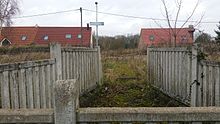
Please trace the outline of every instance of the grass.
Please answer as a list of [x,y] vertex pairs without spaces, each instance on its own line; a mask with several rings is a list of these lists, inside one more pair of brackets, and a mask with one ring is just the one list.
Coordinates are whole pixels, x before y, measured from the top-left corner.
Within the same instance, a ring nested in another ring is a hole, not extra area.
[[21,62],[26,61],[32,61],[36,60],[49,59],[50,57],[49,47],[43,46],[12,46],[8,47],[0,47],[0,64],[9,63]]
[[83,107],[145,107],[180,106],[185,106],[172,99],[158,91],[153,89],[147,81],[146,62],[146,55],[136,55],[130,56],[129,53],[129,57],[125,56],[120,57],[108,56],[103,56],[102,58],[104,74],[104,84],[92,91],[83,95],[80,99],[80,106]]
[[9,63],[21,62],[26,61],[32,61],[36,60],[49,59],[50,57],[50,53],[40,52],[30,52],[32,53],[28,53],[12,54],[0,55],[0,64]]

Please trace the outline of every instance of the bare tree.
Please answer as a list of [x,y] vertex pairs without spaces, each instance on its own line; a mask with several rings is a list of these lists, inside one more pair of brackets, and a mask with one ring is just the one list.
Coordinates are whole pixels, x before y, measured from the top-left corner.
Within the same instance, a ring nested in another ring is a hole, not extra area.
[[[170,28],[169,33],[171,42],[175,43],[174,44],[174,46],[176,46],[177,38],[178,34],[181,30],[190,20],[194,14],[199,4],[199,0],[197,0],[197,1],[193,9],[186,19],[177,31],[177,23],[179,20],[180,13],[182,8],[183,1],[181,0],[176,0],[175,3],[176,1],[176,6],[177,10],[175,14],[175,19],[171,19],[171,17],[167,7],[167,4],[165,0],[160,0],[162,1],[165,13],[166,21],[167,19],[168,27]],[[201,21],[204,15],[202,15],[202,16],[199,20],[195,22],[194,26],[200,25],[199,24]],[[174,22],[172,26],[171,22]]]
[[0,0],[0,35],[2,31],[2,27],[5,26],[10,26],[12,23],[12,17],[19,13],[20,12],[18,4],[18,1],[16,0]]

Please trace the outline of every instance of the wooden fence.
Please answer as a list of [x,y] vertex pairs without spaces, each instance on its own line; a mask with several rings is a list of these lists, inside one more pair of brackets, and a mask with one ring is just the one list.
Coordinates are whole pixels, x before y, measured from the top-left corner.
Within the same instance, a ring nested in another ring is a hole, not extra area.
[[201,60],[201,51],[198,47],[192,46],[194,47],[182,48],[148,48],[148,78],[150,82],[152,82],[153,86],[159,89],[166,94],[184,103],[188,104],[192,106],[220,106],[220,100],[219,102],[220,97],[219,93],[220,85],[220,67],[220,63]]
[[1,107],[5,109],[9,109],[28,108],[51,108],[53,105],[52,99],[53,95],[51,91],[54,89],[51,89],[55,80],[55,61],[56,60],[52,59],[50,60],[46,60],[30,62],[17,63],[13,64],[8,64],[0,65],[0,73],[1,101]]
[[27,109],[53,108],[54,104],[53,91],[54,84],[56,80],[69,79],[76,79],[79,83],[81,93],[84,93],[81,91],[87,91],[95,87],[99,83],[101,82],[101,64],[99,56],[99,48],[61,48],[60,45],[54,44],[56,45],[51,45],[50,49],[51,55],[51,59],[47,60],[36,61],[32,61],[10,64],[4,64],[0,65],[0,89],[1,87],[0,97],[1,101],[0,108],[7,109],[14,109],[29,108]]
[[84,92],[86,90],[90,89],[96,85],[94,84],[98,84],[99,80],[99,74],[101,74],[100,70],[99,70],[101,67],[101,61],[100,63],[98,62],[99,58],[99,54],[98,49],[82,48],[71,49],[69,48],[62,48],[62,53],[61,57],[62,65],[62,78],[63,80],[70,79],[78,79],[82,85],[80,85],[80,92]]
[[101,57],[100,52],[100,48],[93,48],[95,49],[87,48],[61,48],[61,47],[57,45],[53,45],[49,48],[51,48],[51,56],[56,59],[56,63],[57,71],[56,69],[57,76],[57,80],[75,79],[79,80],[80,86],[80,92],[85,92],[83,91],[89,90],[93,88],[98,84],[101,83],[102,74]]
[[172,97],[174,97],[180,100],[185,103],[189,103],[190,99],[189,97],[190,95],[190,90],[192,67],[192,57],[191,50],[190,50],[186,48],[148,48],[148,73],[149,81],[153,83],[153,85],[161,90],[165,93]]
[[198,96],[197,102],[198,100],[197,106],[220,106],[220,63],[218,62],[202,61],[199,63],[198,70],[198,82],[199,82],[198,87],[198,91],[197,98]]

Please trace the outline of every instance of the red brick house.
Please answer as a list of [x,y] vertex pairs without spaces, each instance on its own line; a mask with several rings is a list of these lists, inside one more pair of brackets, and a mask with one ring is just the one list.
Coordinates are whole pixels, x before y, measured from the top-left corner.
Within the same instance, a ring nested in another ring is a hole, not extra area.
[[57,42],[61,44],[61,45],[65,45],[80,46],[81,44],[81,37],[82,39],[82,46],[87,47],[89,47],[91,43],[92,38],[91,37],[92,31],[91,27],[83,27],[82,30],[82,37],[81,34],[81,28],[79,27],[40,27],[37,26],[33,27],[3,27],[2,32],[0,36],[0,46],[9,45],[29,45],[33,44],[40,45],[47,45],[52,42]]
[[[137,46],[141,49],[147,48],[148,46],[152,46],[169,45],[174,44],[175,39],[173,35],[172,30],[169,28],[145,28],[141,29],[139,45]],[[193,44],[193,38],[194,28],[192,27],[188,27],[190,28],[180,28],[172,29],[177,32],[176,35],[176,45],[189,44]]]

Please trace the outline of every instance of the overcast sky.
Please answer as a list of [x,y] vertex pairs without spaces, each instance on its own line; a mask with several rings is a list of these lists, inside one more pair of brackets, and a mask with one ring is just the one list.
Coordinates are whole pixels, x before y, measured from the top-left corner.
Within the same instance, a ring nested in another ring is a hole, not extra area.
[[[95,1],[99,2],[98,3],[98,8],[100,12],[104,12],[118,14],[133,16],[151,18],[164,18],[164,9],[161,0],[119,0],[115,1],[109,0],[21,0],[20,3],[21,13],[18,17],[22,16],[61,11],[67,10],[78,9],[81,7],[84,9],[95,10]],[[99,21],[103,22],[106,24],[99,28],[99,35],[118,35],[135,34],[140,33],[141,28],[151,28],[160,27],[159,24],[163,27],[167,27],[166,21],[156,21],[146,19],[130,18],[121,17],[103,14],[99,13]],[[73,26],[75,27],[80,26],[80,10],[50,15],[27,18],[14,19],[14,26],[35,26],[36,24],[40,26]],[[196,21],[200,19],[203,14],[204,16],[202,20],[204,22],[216,22],[220,21],[220,7],[219,9],[220,1],[218,0],[200,0],[199,4],[194,15],[191,19]],[[180,12],[179,20],[186,20],[196,4],[197,0],[183,0],[183,6]],[[214,30],[218,28],[215,26],[219,23],[202,23],[195,28],[197,28],[203,31],[211,34],[215,36]],[[93,12],[83,10],[83,26],[86,26],[86,22],[87,23],[95,21],[95,13]],[[170,15],[175,18],[176,7],[175,0],[167,0],[167,4]],[[185,25],[185,27],[191,24],[196,24],[191,22]],[[177,26],[181,26],[184,22],[180,22]],[[93,31],[95,28],[93,26]]]

